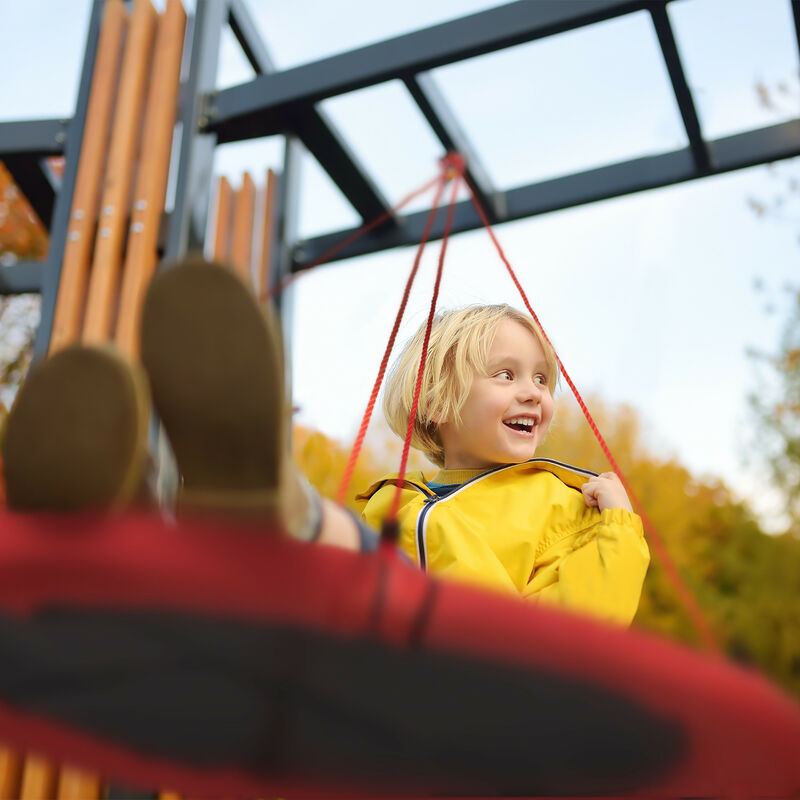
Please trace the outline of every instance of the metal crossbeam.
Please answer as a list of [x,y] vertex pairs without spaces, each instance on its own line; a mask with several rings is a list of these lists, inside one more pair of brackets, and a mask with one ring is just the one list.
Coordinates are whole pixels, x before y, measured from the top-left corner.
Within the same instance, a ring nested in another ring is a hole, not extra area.
[[[519,0],[512,3],[268,76],[260,76],[247,83],[222,90],[215,98],[215,114],[209,125],[223,141],[256,138],[282,132],[283,122],[300,108],[305,108],[324,99],[394,79],[402,79],[451,63],[651,7],[653,3],[646,0]],[[669,0],[657,0],[661,5]]]
[[[670,185],[713,174],[719,174],[771,161],[800,155],[800,121],[789,122],[708,142],[710,166],[709,172],[699,173],[691,148],[629,161],[512,189],[506,192],[507,220],[515,220],[622,195]],[[405,216],[399,229],[391,232],[372,232],[339,251],[330,261],[337,261],[399,246],[409,246],[419,242],[429,211],[424,211]],[[300,271],[355,233],[355,229],[348,229],[304,241],[298,251],[302,256],[295,259],[294,271]],[[455,205],[452,234],[480,228],[482,224],[471,202],[467,200]],[[443,236],[444,215],[441,211],[431,232],[432,240]]]
[[12,265],[0,267],[0,295],[12,295],[28,293],[37,293],[41,291],[42,282],[44,271],[44,262],[34,261],[24,261]]
[[672,29],[665,6],[654,6],[649,9],[667,67],[674,93],[688,138],[691,150],[699,173],[707,173],[710,168],[708,149],[702,135],[701,128],[691,92],[682,65]]
[[44,120],[33,120],[0,122],[0,159],[5,160],[8,155],[25,155],[39,157],[55,156],[63,153],[67,130],[68,121],[60,119],[46,119]]
[[175,205],[171,216],[165,254],[167,260],[180,258],[189,250],[202,250],[205,236],[211,181],[211,172],[216,139],[214,135],[199,132],[206,109],[204,98],[213,88],[216,78],[220,40],[220,32],[228,14],[227,0],[217,0],[213,2],[198,2],[190,28],[191,55],[188,72],[182,88],[179,120],[183,131],[178,158]]
[[[334,125],[320,109],[311,106],[295,112],[292,117],[281,120],[285,131],[291,129],[328,174],[357,212],[365,221],[373,219],[385,213],[389,209],[389,204],[358,162],[357,158]],[[241,0],[231,0],[229,24],[246,57],[257,74],[271,80],[277,73],[271,58],[245,5]],[[218,131],[220,144],[226,142],[225,131]],[[218,97],[214,103],[218,109]]]
[[447,152],[456,151],[465,157],[467,165],[465,179],[471,185],[493,223],[505,219],[505,207],[504,196],[493,187],[491,180],[478,155],[438,87],[433,76],[429,72],[406,78],[405,83],[408,90]]

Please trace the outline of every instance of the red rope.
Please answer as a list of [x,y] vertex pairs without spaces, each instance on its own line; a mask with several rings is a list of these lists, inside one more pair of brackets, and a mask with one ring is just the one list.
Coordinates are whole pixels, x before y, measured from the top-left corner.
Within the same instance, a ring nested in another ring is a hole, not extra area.
[[260,297],[261,301],[273,298],[282,292],[298,278],[327,261],[339,252],[370,231],[392,217],[412,200],[430,189],[441,180],[441,173],[407,195],[394,206],[376,218],[355,231],[348,237],[331,248],[319,257],[299,271],[289,275],[280,283],[271,289],[262,293]]
[[620,479],[627,492],[636,511],[641,518],[651,541],[684,609],[692,621],[706,648],[711,652],[720,653],[720,647],[695,598],[684,582],[673,560],[669,555],[662,538],[645,512],[640,501],[619,467],[590,413],[579,391],[570,377],[532,307],[491,226],[485,213],[471,187],[469,187],[472,202],[510,276],[521,296],[525,306],[553,351],[562,375],[572,391],[589,425],[613,470]]
[[336,500],[340,505],[344,504],[355,466],[363,445],[363,443],[390,357],[420,263],[423,252],[428,240],[432,227],[447,180],[447,167],[442,163],[442,170],[438,178],[437,189],[421,240],[417,250],[412,269],[407,280],[403,295],[388,342],[385,349],[366,409],[339,486]]
[[426,361],[429,342],[442,275],[446,251],[454,212],[455,202],[462,178],[463,160],[457,163],[453,163],[453,170],[455,174],[442,241],[433,293],[427,321],[414,393],[403,450],[399,472],[392,504],[387,520],[389,525],[396,527],[396,522],[407,464],[411,441]]

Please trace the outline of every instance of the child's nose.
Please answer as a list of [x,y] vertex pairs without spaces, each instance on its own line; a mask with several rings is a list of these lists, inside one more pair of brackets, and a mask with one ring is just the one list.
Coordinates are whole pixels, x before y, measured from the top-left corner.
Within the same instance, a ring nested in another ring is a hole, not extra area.
[[533,401],[541,399],[541,387],[534,379],[529,381],[523,381],[520,386],[518,397],[519,401]]

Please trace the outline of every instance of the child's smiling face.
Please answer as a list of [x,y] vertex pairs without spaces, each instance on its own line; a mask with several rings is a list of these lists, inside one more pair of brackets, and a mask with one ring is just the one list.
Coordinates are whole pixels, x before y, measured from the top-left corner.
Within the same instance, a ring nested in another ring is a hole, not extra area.
[[460,423],[443,422],[438,427],[445,453],[445,469],[486,468],[502,464],[520,463],[533,457],[537,447],[543,439],[552,419],[554,402],[548,384],[551,377],[544,351],[533,333],[517,321],[507,319],[500,322],[490,350],[485,374],[475,375],[466,401],[462,409]]

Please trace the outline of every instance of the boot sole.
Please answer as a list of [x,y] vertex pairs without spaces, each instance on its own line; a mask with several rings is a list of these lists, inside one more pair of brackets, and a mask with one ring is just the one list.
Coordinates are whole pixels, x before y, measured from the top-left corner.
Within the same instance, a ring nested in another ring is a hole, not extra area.
[[59,352],[31,371],[8,416],[2,447],[8,507],[15,510],[42,511],[61,511],[122,508],[129,504],[141,486],[147,455],[147,429],[149,409],[149,396],[145,375],[110,348],[74,346]]
[[266,505],[266,510],[276,506],[283,448],[284,383],[281,350],[276,331],[263,314],[250,290],[230,271],[218,265],[190,259],[163,271],[152,281],[143,308],[141,357],[151,383],[154,405],[164,425],[183,478],[182,498],[185,505]]

